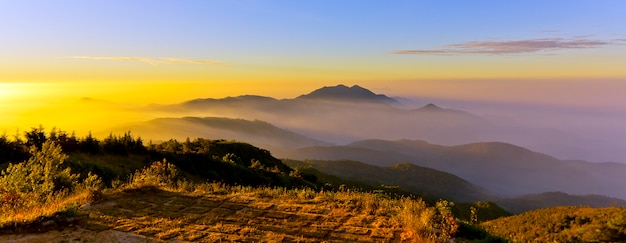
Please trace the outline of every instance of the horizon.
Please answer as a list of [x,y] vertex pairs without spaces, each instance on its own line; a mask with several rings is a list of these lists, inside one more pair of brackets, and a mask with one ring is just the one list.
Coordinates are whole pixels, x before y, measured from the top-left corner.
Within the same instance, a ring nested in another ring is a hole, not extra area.
[[[398,109],[407,111],[433,104],[445,109],[465,111],[479,116],[497,124],[502,122],[516,124],[526,123],[530,126],[543,129],[555,129],[568,132],[586,139],[593,139],[604,144],[611,141],[616,144],[608,150],[612,150],[624,145],[618,142],[623,132],[612,130],[621,127],[621,120],[626,114],[607,111],[578,106],[560,106],[556,104],[549,105],[518,102],[505,103],[489,101],[418,97],[401,97],[373,91],[360,84],[338,84],[322,87],[290,97],[277,100],[288,101],[322,88],[343,86],[350,87],[358,86],[371,91],[377,95],[385,95],[400,102],[394,106]],[[11,135],[11,132],[23,132],[41,125],[47,130],[54,128],[75,132],[80,136],[93,132],[101,139],[109,133],[120,133],[114,129],[128,125],[137,124],[164,117],[173,118],[181,116],[196,116],[192,114],[159,112],[148,109],[149,105],[143,104],[120,103],[115,101],[88,97],[77,98],[73,97],[62,101],[55,101],[45,106],[34,105],[29,109],[23,110],[13,116],[23,125],[11,127],[0,123],[0,130],[6,135]],[[597,157],[598,153],[589,154],[579,157],[569,157],[544,151],[541,147],[534,147],[505,140],[496,140],[474,141],[448,144],[426,140],[431,143],[450,146],[478,142],[504,142],[523,147],[563,159],[584,159],[597,162],[613,162],[626,163],[618,153],[613,158],[611,154],[607,154]],[[184,101],[209,98],[217,100],[228,98],[255,94],[248,93],[239,95],[227,96],[217,98],[209,97],[190,98]],[[579,121],[575,121],[585,115],[592,110],[595,115]],[[349,139],[335,144],[348,144],[361,139]],[[138,134],[149,140],[161,141],[147,134]],[[425,140],[422,137],[403,137],[398,139],[419,140]],[[157,105],[177,105],[183,102],[163,103]],[[106,126],[91,122],[97,121],[106,120]],[[229,117],[221,115],[211,115],[207,113],[206,117]],[[375,136],[363,139],[385,139]],[[273,125],[278,125],[273,122],[264,120]],[[5,115],[5,121],[11,117]],[[73,109],[68,112],[67,107]],[[586,150],[593,151],[592,147]],[[25,125],[29,121],[35,121]],[[55,99],[54,95],[49,97]]]

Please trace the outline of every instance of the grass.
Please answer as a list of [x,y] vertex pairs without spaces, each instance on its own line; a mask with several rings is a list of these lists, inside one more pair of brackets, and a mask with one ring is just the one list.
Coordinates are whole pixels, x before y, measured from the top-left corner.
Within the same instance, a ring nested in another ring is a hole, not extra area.
[[226,241],[289,241],[312,242],[324,241],[341,242],[415,241],[426,242],[443,242],[449,239],[456,228],[448,203],[444,201],[437,207],[431,207],[419,198],[393,198],[384,194],[366,193],[343,188],[338,191],[314,190],[310,188],[294,188],[232,185],[220,183],[197,183],[187,181],[180,177],[175,166],[165,161],[158,161],[138,170],[124,181],[112,181],[110,188],[102,188],[102,179],[92,174],[86,176],[72,173],[71,169],[61,165],[67,158],[56,144],[46,142],[40,150],[32,149],[32,158],[23,163],[10,165],[0,178],[0,195],[1,203],[0,232],[26,232],[65,228],[63,223],[76,216],[84,218],[81,222],[71,222],[93,232],[111,230],[144,236],[151,239],[168,240],[175,239],[205,242]]
[[88,211],[91,222],[105,228],[134,233],[165,240],[172,239],[202,241],[258,241],[270,239],[309,242],[323,240],[342,242],[359,241],[366,242],[391,240],[396,239],[406,241],[435,242],[440,241],[429,222],[436,220],[436,209],[428,207],[422,200],[406,198],[393,199],[374,194],[351,191],[336,192],[262,187],[232,186],[216,183],[205,183],[183,188],[172,186],[151,186],[137,187],[130,185],[107,191],[105,198],[109,204],[103,203]]
[[72,216],[77,214],[79,210],[79,206],[92,201],[93,197],[93,193],[88,191],[81,191],[83,192],[73,194],[65,197],[59,197],[49,200],[37,206],[11,209],[2,211],[2,215],[0,218],[0,229],[16,230],[20,227],[27,227],[30,225],[36,224],[50,219],[57,215]]
[[535,210],[512,216],[489,221],[482,224],[486,231],[495,235],[509,239],[515,242],[626,242],[626,210],[620,207],[598,208],[584,207],[562,206]]
[[[68,212],[75,209],[78,214],[88,217],[82,226],[95,232],[113,230],[146,236],[150,239],[195,241],[204,242],[227,241],[270,241],[317,242],[321,240],[335,242],[371,242],[388,241],[396,239],[412,242],[417,238],[422,242],[437,242],[433,231],[424,230],[416,231],[409,228],[419,224],[410,224],[411,220],[429,221],[432,214],[419,214],[420,210],[435,211],[417,199],[392,199],[373,194],[353,191],[335,192],[314,191],[310,189],[291,189],[263,187],[233,186],[216,183],[208,183],[189,185],[182,187],[174,185],[136,185],[131,182],[119,187],[103,190],[103,200],[90,203],[88,207],[81,208],[77,206],[88,203],[90,196],[86,194],[78,194],[63,198],[57,202],[46,207],[47,212],[39,211],[28,212],[32,217],[27,219],[17,214],[12,217],[2,216],[3,220],[12,222],[34,220],[46,216],[50,217],[61,212]],[[417,213],[418,217],[408,217],[408,213]]]

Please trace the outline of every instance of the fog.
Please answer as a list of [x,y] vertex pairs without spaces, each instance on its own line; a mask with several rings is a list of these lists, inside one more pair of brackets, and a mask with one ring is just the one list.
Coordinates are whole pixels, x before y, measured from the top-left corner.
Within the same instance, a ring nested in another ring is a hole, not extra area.
[[[141,129],[148,121],[158,118],[205,117],[223,117],[265,121],[277,127],[323,142],[340,145],[371,138],[394,140],[402,139],[423,140],[436,144],[451,145],[489,141],[501,141],[521,146],[562,159],[580,159],[595,162],[612,161],[626,163],[626,129],[623,124],[626,119],[626,103],[603,103],[617,99],[614,90],[603,98],[598,92],[566,102],[543,103],[519,100],[515,102],[487,101],[474,98],[460,99],[450,99],[434,97],[396,97],[400,104],[386,104],[364,100],[355,101],[336,99],[278,99],[256,96],[243,96],[218,99],[199,99],[181,103],[152,105],[120,103],[92,98],[58,97],[52,96],[34,99],[25,96],[18,99],[4,99],[2,105],[0,131],[8,135],[42,125],[46,128],[56,127],[82,136],[90,132],[99,137],[128,130],[135,131],[146,140],[164,140],[166,134],[192,138],[209,134],[212,138],[245,139],[255,143],[254,134],[245,134],[243,129],[227,130],[185,123],[151,124],[149,129]],[[442,109],[419,109],[431,103]],[[265,136],[262,141],[276,141]]]
[[[501,141],[521,146],[562,159],[581,159],[596,162],[610,161],[619,162],[626,162],[626,143],[620,139],[626,134],[621,123],[626,116],[623,112],[595,107],[556,106],[516,103],[486,102],[480,101],[413,98],[400,99],[401,105],[392,106],[384,104],[364,102],[351,102],[331,100],[274,99],[252,96],[243,96],[224,99],[207,99],[173,105],[153,106],[149,108],[153,111],[169,113],[169,117],[194,116],[201,117],[214,116],[266,121],[276,126],[319,140],[335,144],[345,144],[358,140],[375,138],[393,140],[403,139],[424,140],[434,144],[451,145],[489,141]],[[431,103],[442,109],[419,109]]]
[[[592,161],[603,161],[626,162],[626,140],[622,139],[626,136],[626,107],[622,108],[617,105],[611,107],[598,104],[585,106],[579,105],[545,105],[522,103],[512,103],[443,99],[431,98],[427,99],[419,98],[403,99],[405,108],[418,107],[427,101],[439,104],[445,107],[452,107],[476,114],[499,126],[506,127],[511,133],[504,142],[512,142],[536,151],[547,153],[561,159],[582,159]],[[513,132],[527,129],[549,131],[549,134],[540,134],[534,137],[522,132]]]

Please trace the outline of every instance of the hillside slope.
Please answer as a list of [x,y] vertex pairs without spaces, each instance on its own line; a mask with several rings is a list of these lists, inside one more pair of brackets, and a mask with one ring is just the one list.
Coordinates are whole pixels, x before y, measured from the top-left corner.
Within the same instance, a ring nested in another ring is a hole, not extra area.
[[159,118],[144,122],[114,128],[114,130],[119,132],[130,131],[140,136],[149,136],[156,140],[163,140],[174,139],[183,140],[187,138],[195,139],[199,137],[203,138],[220,139],[243,141],[254,144],[257,146],[269,149],[292,148],[320,145],[328,145],[328,143],[313,139],[288,130],[277,127],[264,121],[227,118],[223,117],[184,117],[180,118]]
[[536,209],[553,207],[558,206],[582,206],[595,207],[626,206],[626,201],[618,198],[614,198],[600,195],[572,195],[560,192],[547,192],[545,193],[526,195],[513,198],[495,200],[494,202],[508,211],[512,213],[520,213]]
[[577,207],[556,207],[536,210],[517,215],[497,219],[483,223],[482,225],[488,232],[493,234],[515,242],[626,242],[626,210],[623,208],[599,208]]
[[517,196],[528,194],[557,191],[573,194],[599,194],[626,199],[626,193],[620,186],[626,184],[626,165],[614,163],[593,163],[582,161],[573,161],[559,160],[553,157],[510,144],[497,142],[474,143],[454,146],[448,146],[436,145],[417,140],[364,140],[341,146],[318,146],[298,149],[276,156],[304,160],[357,160],[373,165],[386,166],[398,163],[410,163],[454,174],[474,184],[505,197]]
[[358,181],[377,186],[381,185],[392,186],[399,186],[399,189],[434,199],[443,198],[459,202],[485,200],[489,198],[486,193],[468,182],[454,175],[440,171],[411,164],[397,164],[387,167],[382,167],[370,165],[361,162],[344,160],[336,161],[309,160],[305,161],[298,161],[282,160],[286,164],[296,168],[301,167],[311,167],[324,173],[332,175],[348,180]]

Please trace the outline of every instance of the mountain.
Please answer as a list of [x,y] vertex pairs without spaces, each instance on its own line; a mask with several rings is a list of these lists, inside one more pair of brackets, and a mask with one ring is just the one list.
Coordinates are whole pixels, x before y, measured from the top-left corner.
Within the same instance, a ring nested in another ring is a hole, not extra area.
[[205,117],[224,117],[266,121],[279,127],[319,140],[335,143],[344,143],[371,138],[393,139],[418,138],[441,144],[454,144],[485,140],[493,137],[493,125],[481,117],[465,112],[445,108],[431,109],[434,104],[424,109],[405,109],[395,105],[398,101],[383,95],[378,94],[359,86],[348,87],[344,85],[324,87],[307,94],[291,99],[276,99],[268,97],[249,95],[219,99],[195,99],[172,105],[152,105],[147,108],[153,111],[166,114],[170,117],[190,116]]
[[[479,114],[442,106],[438,102],[460,106],[470,101],[457,100],[453,102],[434,98],[415,98],[409,99],[398,97],[392,98],[382,94],[377,94],[361,86],[336,85],[323,87],[306,94],[289,99],[283,99],[254,95],[246,95],[216,99],[212,98],[192,99],[178,104],[160,105],[154,104],[146,107],[146,112],[155,112],[160,117],[224,117],[266,121],[278,127],[292,131],[314,139],[336,144],[345,144],[355,141],[374,138],[388,140],[417,139],[447,146],[487,141],[500,141],[518,145],[565,159],[586,159],[592,161],[612,161],[605,158],[619,158],[626,153],[620,139],[616,141],[592,132],[591,128],[586,132],[563,123],[552,123],[548,126],[542,121],[549,120],[527,110],[537,109],[552,114],[546,107],[529,107],[512,104],[474,103],[475,110],[484,110]],[[489,108],[498,109],[504,114],[490,114]],[[586,120],[575,122],[580,127]],[[512,120],[511,113],[519,118]],[[590,125],[589,127],[603,127]]]
[[330,100],[343,101],[362,102],[366,102],[392,104],[399,104],[399,102],[394,99],[381,94],[376,94],[369,90],[364,88],[357,85],[350,87],[343,85],[339,85],[335,86],[326,86],[322,88],[316,90],[308,94],[302,95],[295,99],[307,99]]
[[184,117],[180,118],[159,118],[144,122],[122,126],[115,129],[117,131],[132,131],[134,134],[159,140],[175,139],[182,140],[189,138],[196,138],[200,137],[204,138],[221,139],[244,141],[262,147],[270,149],[275,148],[277,150],[288,148],[295,148],[318,145],[329,145],[327,143],[304,136],[288,130],[279,128],[269,123],[258,120],[251,121],[249,120],[218,117]]
[[582,161],[559,160],[553,157],[510,144],[498,142],[473,143],[454,146],[437,145],[417,140],[365,140],[342,146],[315,146],[293,150],[276,156],[296,159],[351,160],[357,160],[373,165],[386,166],[398,163],[410,163],[447,172],[458,176],[473,184],[505,197],[554,191],[561,191],[574,194],[601,194],[621,198],[626,198],[626,193],[621,187],[626,184],[626,165],[615,163],[594,163]]
[[384,185],[387,186],[398,186],[402,190],[435,199],[440,198],[444,198],[459,202],[484,200],[489,198],[486,192],[459,177],[445,172],[406,163],[383,167],[371,165],[356,161],[345,160],[329,161],[317,160],[297,161],[283,160],[284,163],[293,167],[311,167],[323,173],[336,176],[347,180],[364,182],[376,186]]
[[[595,164],[583,161],[563,160],[535,151],[544,144],[564,146],[587,144],[585,151],[602,151],[603,143],[596,143],[554,128],[538,128],[512,122],[508,124],[494,123],[480,116],[468,112],[442,107],[430,102],[420,108],[410,108],[392,105],[380,101],[390,97],[378,95],[362,87],[340,85],[331,87],[325,87],[292,99],[277,99],[269,97],[249,95],[219,99],[196,99],[178,104],[161,106],[155,105],[148,108],[172,117],[220,117],[250,121],[263,121],[270,124],[275,128],[262,128],[257,124],[244,125],[275,132],[271,134],[250,132],[242,128],[226,128],[217,124],[208,125],[182,120],[165,124],[140,124],[131,130],[149,129],[156,134],[176,132],[173,136],[187,137],[208,136],[214,138],[238,139],[271,149],[278,156],[283,158],[333,160],[354,160],[382,166],[388,166],[399,163],[408,163],[452,173],[476,185],[506,197],[553,191],[560,191],[573,194],[602,194],[626,199],[626,193],[619,186],[625,184],[626,165],[611,163],[601,163]],[[299,136],[287,135],[275,129],[283,129]],[[343,146],[331,146],[327,144],[348,144]],[[483,141],[503,141],[507,142],[487,142]],[[379,140],[363,140],[372,138]]]
[[572,195],[561,192],[544,192],[546,193],[533,194],[521,196],[513,198],[495,200],[494,202],[511,213],[520,213],[536,209],[560,206],[581,206],[598,207],[621,206],[626,206],[626,201],[621,199],[599,195],[590,194],[588,195]]
[[416,109],[418,111],[442,111],[443,109],[434,104],[430,103],[420,108]]

